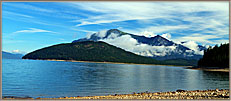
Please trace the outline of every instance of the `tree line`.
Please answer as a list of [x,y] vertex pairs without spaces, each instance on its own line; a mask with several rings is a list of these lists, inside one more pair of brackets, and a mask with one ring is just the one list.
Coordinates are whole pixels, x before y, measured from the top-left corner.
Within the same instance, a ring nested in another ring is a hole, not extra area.
[[229,43],[225,43],[227,44],[221,44],[220,46],[216,45],[213,47],[210,46],[207,50],[204,51],[204,55],[203,56],[198,62],[198,67],[202,68],[207,67],[214,67],[225,68],[229,68]]

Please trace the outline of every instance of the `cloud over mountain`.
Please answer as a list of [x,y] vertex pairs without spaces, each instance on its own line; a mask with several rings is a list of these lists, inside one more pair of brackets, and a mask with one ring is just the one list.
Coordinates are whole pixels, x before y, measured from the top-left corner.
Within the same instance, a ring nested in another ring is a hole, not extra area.
[[203,50],[202,52],[198,46],[200,46],[194,41],[187,41],[185,42],[180,43],[184,46],[185,46],[194,51],[195,51],[195,54],[203,55]]
[[87,38],[85,38],[73,41],[74,42],[91,40],[94,41],[103,41],[112,45],[119,47],[123,49],[134,53],[139,55],[153,57],[170,57],[174,58],[175,57],[180,58],[184,58],[188,57],[192,58],[192,57],[196,56],[197,59],[199,55],[200,56],[203,55],[203,49],[200,48],[204,46],[199,47],[200,45],[193,41],[191,41],[179,43],[178,44],[173,42],[174,41],[170,41],[171,35],[172,34],[167,33],[160,35],[156,35],[152,37],[148,36],[145,36],[146,33],[141,33],[138,35],[131,34],[129,33],[123,32],[117,29],[113,29],[109,30],[105,30],[97,32],[87,36]]

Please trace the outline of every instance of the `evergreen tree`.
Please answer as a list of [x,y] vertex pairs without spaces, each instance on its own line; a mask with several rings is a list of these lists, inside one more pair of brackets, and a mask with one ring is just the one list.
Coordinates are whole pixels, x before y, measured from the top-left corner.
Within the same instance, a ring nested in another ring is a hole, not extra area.
[[218,45],[215,45],[212,49],[211,45],[207,50],[204,51],[203,59],[202,57],[198,62],[198,67],[202,67],[200,68],[207,67],[216,67],[225,68],[229,68],[229,43],[225,44],[221,44],[218,48]]

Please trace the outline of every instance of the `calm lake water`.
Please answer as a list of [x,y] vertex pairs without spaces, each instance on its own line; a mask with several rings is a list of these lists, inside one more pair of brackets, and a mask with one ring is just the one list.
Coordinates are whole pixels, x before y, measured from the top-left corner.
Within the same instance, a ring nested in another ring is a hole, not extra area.
[[39,97],[44,98],[44,97],[85,96],[103,95],[114,94],[124,94],[136,92],[143,92],[147,91],[151,92],[168,91],[174,91],[178,89],[191,90],[196,90],[217,89],[215,88],[224,89],[229,89],[229,73],[217,72],[207,72],[199,70],[195,70],[185,69],[182,67],[162,66],[140,65],[116,64],[90,63],[73,62],[55,61],[31,60],[3,59],[2,70],[2,80],[3,96],[7,96],[26,97],[26,96],[35,98]]

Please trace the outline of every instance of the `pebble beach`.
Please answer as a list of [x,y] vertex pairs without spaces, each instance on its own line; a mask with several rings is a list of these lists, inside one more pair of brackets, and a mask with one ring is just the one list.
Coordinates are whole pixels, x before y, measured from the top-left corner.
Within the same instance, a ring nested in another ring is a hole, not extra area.
[[[97,96],[79,97],[73,97],[55,98],[50,98],[53,99],[229,99],[229,90],[221,90],[217,89],[215,90],[197,90],[193,91],[179,90],[172,92],[157,92],[153,93],[149,92],[145,92],[129,94],[119,94],[103,96]],[[50,99],[48,98],[41,98],[44,99]]]
[[[214,90],[196,90],[192,91],[182,90],[178,90],[170,92],[153,92],[155,93],[147,92],[135,93],[135,92],[132,94],[118,94],[102,96],[88,96],[82,97],[78,96],[74,97],[69,97],[51,98],[34,98],[37,99],[46,100],[50,99],[54,100],[59,99],[227,99],[228,101],[229,97],[229,90],[227,89],[216,89]],[[24,98],[3,98],[6,99],[26,99]],[[34,99],[32,98],[27,98],[30,99]]]

